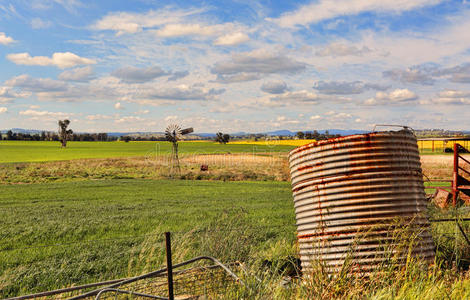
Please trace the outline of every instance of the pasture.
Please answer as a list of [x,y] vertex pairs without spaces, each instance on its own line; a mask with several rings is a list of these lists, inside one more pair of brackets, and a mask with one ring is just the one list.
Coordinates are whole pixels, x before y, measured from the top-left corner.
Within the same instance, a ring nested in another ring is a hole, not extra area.
[[[286,153],[295,146],[286,144],[246,143],[221,145],[210,142],[180,142],[181,173],[170,173],[170,145],[166,142],[71,142],[66,149],[61,149],[58,142],[30,142],[0,141],[0,148],[0,262],[0,297],[7,297],[141,274],[165,266],[163,232],[173,232],[173,259],[178,262],[200,255],[212,255],[225,262],[239,261],[247,265],[250,275],[245,279],[251,283],[249,289],[237,288],[224,296],[228,299],[302,299],[315,297],[342,298],[349,293],[355,298],[388,298],[411,299],[420,296],[426,299],[461,299],[470,296],[467,268],[470,264],[470,249],[455,223],[432,223],[432,231],[437,253],[436,264],[429,268],[414,261],[405,269],[387,271],[371,281],[356,281],[351,277],[330,278],[319,269],[316,279],[310,286],[296,284],[294,288],[280,288],[283,276],[275,270],[281,265],[290,264],[297,255],[294,212]],[[449,178],[452,174],[452,155],[426,155],[421,158],[424,174],[431,178]],[[466,207],[442,211],[429,204],[431,218],[450,218],[470,216],[470,211]],[[267,259],[274,263],[271,270],[263,269],[262,262]],[[470,223],[462,223],[462,231],[470,233]],[[201,163],[210,166],[208,171],[200,170]]]
[[[255,257],[257,252],[267,249],[279,242],[291,245],[295,238],[294,215],[289,183],[283,182],[231,182],[124,180],[106,180],[68,183],[18,185],[2,186],[0,196],[0,229],[2,242],[0,246],[0,297],[4,297],[57,288],[78,284],[140,274],[144,269],[152,270],[162,266],[164,257],[163,232],[170,231],[175,233],[175,260],[180,261],[199,255],[213,255],[231,261],[240,260],[247,256]],[[248,239],[242,246],[236,243],[244,239]],[[206,239],[206,243],[201,245],[201,239]]]
[[[158,155],[171,153],[171,145],[167,142],[83,142],[68,142],[67,148],[61,148],[59,142],[49,141],[0,141],[0,163],[21,162],[39,162],[91,158],[138,157],[149,157]],[[252,153],[286,152],[296,147],[289,145],[279,145],[261,144],[257,145],[245,144],[221,144],[210,141],[186,141],[180,142],[179,150],[181,154]]]
[[[419,264],[412,264],[409,268],[375,278],[367,286],[350,278],[329,279],[319,271],[317,281],[311,287],[300,285],[298,289],[279,289],[282,276],[277,275],[267,276],[261,262],[266,259],[275,262],[274,267],[290,262],[296,254],[294,217],[290,184],[286,182],[241,182],[161,180],[104,180],[76,182],[2,186],[0,197],[0,229],[2,240],[0,248],[0,297],[6,297],[110,279],[133,276],[164,267],[164,252],[163,231],[173,231],[173,259],[178,262],[200,255],[212,255],[226,262],[239,261],[249,264],[252,274],[265,274],[262,284],[256,282],[247,290],[227,291],[246,298],[256,295],[265,297],[303,299],[312,293],[312,288],[322,288],[318,295],[339,297],[347,292],[368,297],[393,294],[409,299],[423,294],[428,300],[448,294],[450,299],[469,296],[468,280],[448,268],[455,261],[460,269],[468,263],[469,255],[464,239],[452,224],[434,223],[432,229],[438,251],[436,265],[428,271]],[[430,212],[436,218],[453,216],[452,210],[445,213],[432,208]],[[455,235],[451,240],[444,237],[448,234]],[[464,225],[464,230],[468,232],[468,226]]]

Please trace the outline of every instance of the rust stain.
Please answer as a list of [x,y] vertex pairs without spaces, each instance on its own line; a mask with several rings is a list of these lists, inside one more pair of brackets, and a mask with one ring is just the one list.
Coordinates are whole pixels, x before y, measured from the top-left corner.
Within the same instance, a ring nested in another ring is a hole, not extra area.
[[301,171],[309,169],[312,169],[313,167],[308,165],[306,166],[305,166],[297,168],[297,171]]
[[343,231],[324,232],[324,229],[323,231],[309,234],[298,235],[298,239],[305,239],[314,237],[331,236],[350,235],[357,234],[357,230]]
[[312,166],[313,165],[308,165],[300,167],[297,168],[297,171],[302,171],[314,168],[314,167],[318,167],[317,168],[322,166],[325,164],[322,162],[318,162],[316,163]]

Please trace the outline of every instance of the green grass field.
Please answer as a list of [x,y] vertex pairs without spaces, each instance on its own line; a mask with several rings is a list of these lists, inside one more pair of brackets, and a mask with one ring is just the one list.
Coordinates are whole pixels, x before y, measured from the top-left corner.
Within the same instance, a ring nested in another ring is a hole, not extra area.
[[[351,277],[328,278],[319,271],[316,281],[288,289],[279,289],[282,276],[265,274],[259,263],[267,259],[284,264],[296,255],[294,215],[290,184],[286,182],[242,182],[163,180],[103,180],[93,181],[1,186],[0,205],[0,297],[8,297],[98,281],[137,275],[163,267],[165,263],[163,232],[173,231],[173,256],[175,263],[200,255],[211,255],[225,262],[241,261],[250,265],[250,270],[262,278],[260,283],[253,276],[245,279],[253,281],[248,289],[244,288],[226,292],[229,299],[302,299],[314,297],[341,298],[351,292],[356,298],[393,299],[413,299],[421,294],[426,299],[440,299],[448,295],[450,299],[460,299],[470,295],[469,282],[462,272],[449,268],[455,260],[459,269],[468,264],[470,255],[464,239],[453,224],[433,223],[432,231],[436,241],[439,263],[429,271],[417,263],[369,281],[363,279],[358,281]],[[452,217],[452,210],[445,213],[432,208],[433,217]],[[469,231],[469,224],[463,224],[464,230]]]
[[[0,163],[21,162],[37,162],[66,160],[86,158],[100,158],[141,156],[167,154],[171,152],[171,144],[166,142],[69,142],[66,149],[61,148],[59,142],[39,141],[0,141]],[[193,142],[189,141],[180,143],[179,150],[181,154],[190,153],[208,154],[225,153],[256,153],[288,151],[294,148],[294,146],[280,145],[273,146],[269,145],[218,144],[219,143],[201,141]]]
[[[283,275],[275,269],[297,257],[294,212],[285,153],[294,146],[224,145],[207,142],[184,142],[180,143],[181,173],[177,176],[172,175],[165,160],[171,149],[168,142],[72,142],[67,149],[60,149],[58,142],[32,142],[0,141],[0,297],[7,297],[141,274],[160,268],[165,265],[163,232],[172,231],[174,261],[179,262],[200,255],[211,255],[225,262],[241,261],[247,265],[249,287],[239,287],[225,292],[224,299],[288,299],[333,298],[370,299],[461,299],[470,297],[470,248],[455,223],[433,223],[431,229],[436,246],[437,264],[429,268],[423,264],[412,262],[407,268],[396,270],[387,269],[377,278],[355,280],[353,276],[330,278],[318,269],[314,280],[305,285],[298,282],[282,289]],[[441,179],[447,176],[447,156],[427,156],[423,169]],[[429,204],[432,218],[455,218],[457,210],[461,217],[470,215],[467,207],[442,211]],[[266,259],[274,262],[267,274],[260,263]],[[200,165],[208,161],[209,171],[200,171]],[[462,224],[464,232],[470,232],[470,221]],[[238,155],[197,155],[234,153]],[[444,181],[432,184],[449,184]],[[166,180],[176,178],[187,180]]]
[[[0,163],[38,162],[55,161],[90,158],[105,158],[128,157],[148,156],[171,153],[171,145],[167,142],[149,142],[145,141],[139,142],[69,142],[67,148],[61,148],[59,142],[43,141],[0,141]],[[208,141],[184,141],[180,143],[179,150],[181,154],[206,154],[229,153],[256,153],[287,152],[295,148],[295,146],[285,145],[267,145],[259,144],[255,145],[245,144],[228,144],[224,145]],[[445,154],[438,152],[423,152],[422,154],[430,155]]]
[[[215,182],[193,181],[109,180],[63,183],[1,186],[0,201],[0,282],[0,297],[5,297],[63,287],[71,285],[139,274],[143,268],[156,269],[163,264],[163,231],[174,231],[175,248],[175,262],[202,254],[218,256],[227,261],[241,260],[280,240],[293,243],[295,233],[293,205],[289,182]],[[143,262],[138,261],[141,253],[146,255]],[[192,229],[202,231],[189,233]],[[209,234],[210,229],[218,231]],[[244,243],[244,239],[249,239],[249,243]]]

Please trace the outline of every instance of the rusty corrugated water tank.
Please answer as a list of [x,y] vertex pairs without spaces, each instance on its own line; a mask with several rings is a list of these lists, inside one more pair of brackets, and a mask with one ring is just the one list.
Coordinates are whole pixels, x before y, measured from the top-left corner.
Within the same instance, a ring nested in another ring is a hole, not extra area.
[[407,223],[410,230],[418,236],[415,247],[412,248],[412,255],[431,262],[434,258],[434,246],[429,230],[429,222],[427,218],[425,194],[416,136],[407,129],[399,131],[376,132],[368,134],[347,136],[316,142],[296,148],[289,153],[289,160],[302,268],[305,273],[311,270],[313,260],[320,261],[327,266],[328,272],[333,273],[341,269],[346,259],[351,259],[352,264],[360,270],[369,271],[388,261],[390,254],[383,243],[390,239],[389,231],[398,223]]

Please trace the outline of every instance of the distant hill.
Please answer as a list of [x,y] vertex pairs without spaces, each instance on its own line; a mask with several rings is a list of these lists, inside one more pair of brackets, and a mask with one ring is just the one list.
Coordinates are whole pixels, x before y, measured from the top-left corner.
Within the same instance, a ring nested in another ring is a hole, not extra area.
[[276,131],[266,132],[265,134],[269,135],[270,136],[292,136],[296,133],[289,130],[278,130]]
[[129,136],[141,135],[150,136],[152,135],[157,136],[164,136],[165,133],[163,132],[107,132],[108,136],[116,136],[114,137]]
[[[348,130],[334,129],[330,129],[328,130],[329,134],[339,134],[343,136],[348,135],[361,134],[368,133],[371,131],[359,130]],[[319,133],[324,133],[327,131],[325,130],[319,130]]]
[[14,128],[10,129],[0,130],[0,133],[6,133],[10,130],[14,133],[31,134],[39,134],[45,130],[41,130],[25,129],[17,128]]
[[195,133],[193,134],[204,138],[212,138],[216,136],[216,134],[214,133]]
[[[320,134],[324,134],[327,131],[331,134],[339,134],[343,136],[346,135],[360,134],[369,132],[370,131],[358,130],[351,130],[331,129],[327,129],[329,130],[317,130]],[[264,133],[271,136],[293,136],[295,135],[297,131],[294,132],[289,130],[277,130],[279,131],[275,131]],[[310,130],[306,130],[308,131],[303,131],[306,132],[314,132]]]
[[[277,130],[268,132],[254,133],[242,132],[228,133],[232,136],[242,137],[256,134],[272,136],[295,136],[297,131],[283,130]],[[141,131],[137,132],[107,132],[108,136],[113,137],[131,136],[136,137],[148,137],[152,136],[157,137],[164,137],[164,132],[146,132]],[[451,131],[436,129],[427,129],[425,130],[415,130],[418,136],[425,134],[432,134],[432,136],[451,136],[457,133],[468,135],[470,135],[470,131]],[[323,135],[327,130],[332,135],[338,134],[343,136],[347,135],[362,134],[370,132],[370,131],[350,129],[330,129],[326,130],[316,130]],[[8,129],[0,130],[0,134],[6,134],[7,130],[11,130],[15,133],[30,134],[41,134],[41,132],[46,130],[25,129],[19,128]],[[198,133],[196,132],[185,137],[188,139],[206,139],[215,137],[217,133],[204,132],[206,133]],[[307,130],[306,132],[311,132],[314,130]],[[86,133],[84,132],[76,132],[79,133]]]

